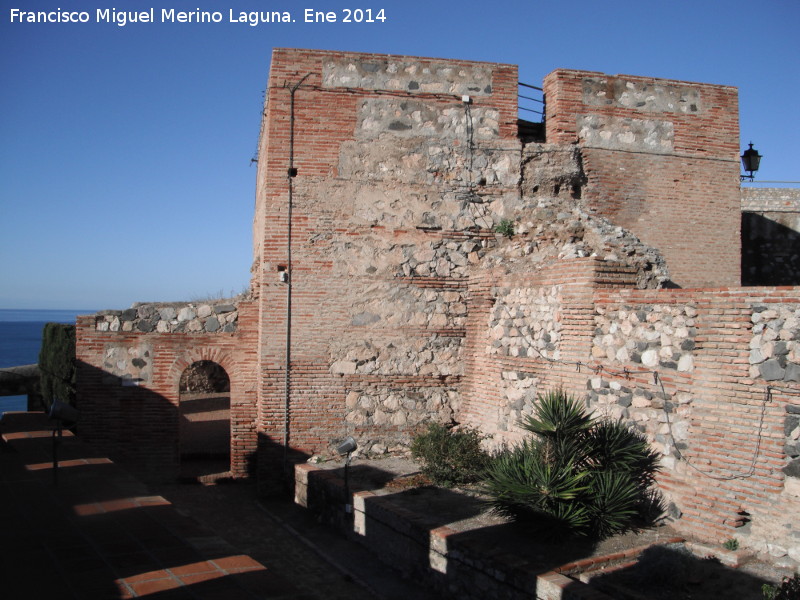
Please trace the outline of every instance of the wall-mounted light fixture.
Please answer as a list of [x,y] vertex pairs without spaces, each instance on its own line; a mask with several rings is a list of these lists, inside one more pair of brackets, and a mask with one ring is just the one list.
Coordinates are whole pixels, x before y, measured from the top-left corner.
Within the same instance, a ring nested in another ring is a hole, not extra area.
[[341,455],[347,455],[349,461],[350,454],[357,448],[357,444],[352,436],[349,436],[337,446],[337,453]]
[[753,144],[749,142],[749,148],[742,153],[741,158],[743,169],[749,173],[748,175],[740,175],[740,180],[743,181],[745,180],[754,181],[754,177],[753,173],[759,169],[760,163],[762,156],[753,148]]
[[48,415],[51,420],[56,420],[59,426],[65,426],[69,427],[77,424],[80,417],[80,411],[74,407],[57,399],[53,399]]

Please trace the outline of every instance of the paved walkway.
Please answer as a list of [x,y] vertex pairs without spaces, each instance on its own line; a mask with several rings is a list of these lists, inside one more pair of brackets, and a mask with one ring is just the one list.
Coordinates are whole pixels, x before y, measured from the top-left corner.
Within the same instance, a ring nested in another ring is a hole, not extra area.
[[[369,599],[375,596],[308,550],[306,556],[288,545],[303,546],[302,542],[293,540],[273,517],[272,530],[283,529],[284,537],[272,540],[255,527],[253,513],[259,510],[252,498],[239,514],[226,514],[229,526],[240,525],[234,537],[262,555],[263,562],[238,550],[212,530],[159,495],[152,495],[145,485],[66,431],[58,448],[59,467],[54,478],[52,425],[40,413],[9,413],[0,422],[0,534],[2,558],[0,562],[0,597],[33,599],[53,597],[85,600],[146,597],[156,599],[295,599],[338,598]],[[172,493],[192,498],[195,508],[206,503],[198,498],[202,488],[194,486],[194,493],[172,485]],[[231,513],[236,509],[236,495],[207,504]],[[270,546],[273,558],[286,557],[278,566],[268,563]],[[252,540],[241,536],[249,530]]]

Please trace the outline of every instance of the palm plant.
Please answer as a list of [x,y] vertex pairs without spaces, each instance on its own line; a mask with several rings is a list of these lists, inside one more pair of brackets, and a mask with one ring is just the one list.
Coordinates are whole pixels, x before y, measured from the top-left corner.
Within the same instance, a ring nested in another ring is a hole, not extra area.
[[537,517],[538,522],[552,528],[600,538],[644,524],[652,524],[664,511],[660,494],[652,488],[658,467],[658,455],[650,449],[644,436],[619,422],[592,418],[578,401],[559,390],[539,396],[534,414],[527,417],[520,425],[533,435],[520,444],[500,453],[495,459],[488,473],[486,488],[496,511],[516,518]]
[[530,511],[536,512],[554,528],[579,529],[586,526],[589,516],[584,506],[575,501],[587,490],[586,473],[576,469],[572,460],[568,459],[563,463],[555,461],[547,442],[539,440],[525,440],[520,444],[498,455],[492,463],[486,484],[496,510],[513,518],[520,518]]

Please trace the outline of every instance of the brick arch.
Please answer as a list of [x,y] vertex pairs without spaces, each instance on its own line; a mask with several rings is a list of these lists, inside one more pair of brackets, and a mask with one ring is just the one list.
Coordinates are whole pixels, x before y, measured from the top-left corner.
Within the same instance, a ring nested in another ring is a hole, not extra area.
[[228,351],[215,347],[203,346],[205,347],[196,347],[185,351],[179,354],[173,362],[168,373],[167,380],[171,388],[178,389],[183,372],[194,363],[202,361],[210,361],[220,365],[226,372],[231,382],[231,386],[234,385],[232,375],[235,369],[236,363],[230,355]]

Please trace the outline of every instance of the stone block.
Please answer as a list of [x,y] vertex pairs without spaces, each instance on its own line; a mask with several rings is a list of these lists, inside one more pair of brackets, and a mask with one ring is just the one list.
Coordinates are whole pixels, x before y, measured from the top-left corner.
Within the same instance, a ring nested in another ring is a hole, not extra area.
[[186,306],[180,309],[178,313],[178,318],[177,316],[179,322],[186,321],[190,321],[196,318],[196,314],[195,310],[191,307]]
[[641,358],[642,364],[648,367],[656,367],[659,363],[658,354],[655,350],[651,349],[642,353]]
[[784,377],[783,376],[784,381],[800,382],[800,365],[793,363],[787,363],[785,370]]
[[800,478],[800,458],[791,461],[782,469],[783,473],[787,475],[787,477],[792,478]]
[[785,370],[776,359],[771,359],[759,365],[759,371],[761,375],[765,380],[770,381],[783,380],[785,374]]
[[177,310],[173,307],[163,307],[158,310],[161,319],[164,320],[169,321],[177,317]]
[[688,354],[684,354],[678,361],[677,366],[679,372],[689,372],[693,371],[694,367],[694,362],[692,356]]

